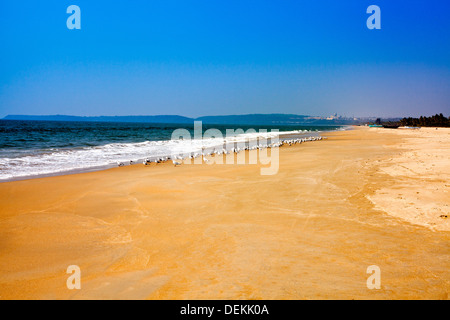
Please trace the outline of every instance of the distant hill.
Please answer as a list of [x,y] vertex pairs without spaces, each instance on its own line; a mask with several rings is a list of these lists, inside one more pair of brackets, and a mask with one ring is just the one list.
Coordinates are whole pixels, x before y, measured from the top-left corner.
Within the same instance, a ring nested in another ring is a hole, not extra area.
[[328,120],[321,118],[303,115],[287,114],[249,114],[245,115],[209,116],[196,118],[192,118],[175,115],[141,116],[109,116],[87,117],[59,115],[38,116],[26,115],[9,115],[1,120],[39,121],[68,121],[91,122],[127,122],[152,123],[188,124],[194,121],[201,121],[206,124],[227,125],[225,124],[242,125],[338,125],[355,124],[358,122],[348,119],[338,119]]
[[38,116],[24,115],[9,115],[2,119],[5,120],[35,121],[67,121],[90,122],[128,122],[151,123],[190,123],[195,121],[191,118],[180,116],[167,115],[149,116],[109,116],[87,117],[74,116],[58,115]]
[[306,118],[308,118],[308,116],[289,114],[249,114],[247,115],[239,115],[217,116],[206,116],[197,118],[196,120],[201,121],[205,123],[212,124],[237,124],[256,125],[254,124],[263,125],[272,125],[283,124],[283,125],[304,123]]

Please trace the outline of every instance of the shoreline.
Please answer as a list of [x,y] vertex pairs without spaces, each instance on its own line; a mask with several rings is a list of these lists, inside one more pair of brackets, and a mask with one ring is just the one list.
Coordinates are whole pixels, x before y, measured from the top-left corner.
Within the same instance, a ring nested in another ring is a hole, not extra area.
[[[80,169],[71,169],[66,171],[62,171],[56,172],[39,174],[27,176],[18,176],[13,178],[5,179],[0,179],[0,184],[9,182],[29,180],[51,177],[60,176],[71,175],[83,173],[95,172],[102,171],[114,168],[119,165],[110,163],[98,166],[82,168]],[[348,126],[342,126],[342,128],[328,131],[312,131],[299,133],[285,132],[287,133],[280,132],[279,136],[281,141],[284,138],[291,138],[295,139],[300,137],[302,138],[320,136],[320,133],[336,132],[344,130],[348,130],[352,129]],[[165,155],[153,156],[146,157],[149,159],[155,159],[161,157],[171,157],[170,153]],[[134,162],[132,165],[142,164],[142,162],[146,159],[142,158],[143,159],[130,159]],[[249,142],[258,141],[256,140],[250,140],[245,143],[248,144]],[[197,150],[191,151],[191,155],[192,154],[199,151]],[[124,162],[124,166],[128,166],[132,164],[125,164]],[[220,147],[219,145],[214,148]],[[170,159],[165,161],[171,161]]]
[[[276,176],[260,176],[260,165],[185,165],[175,168],[171,162],[149,168],[137,165],[86,173],[0,183],[0,194],[4,195],[0,207],[0,299],[330,299],[449,299],[450,279],[447,270],[450,262],[448,219],[414,220],[408,216],[414,209],[403,210],[404,206],[416,200],[418,209],[437,203],[442,210],[446,210],[449,187],[438,181],[446,179],[448,162],[434,156],[448,154],[446,130],[418,130],[406,131],[356,127],[352,130],[327,133],[327,140],[280,148],[280,170]],[[66,267],[78,264],[82,271],[82,290],[72,291],[66,289]],[[368,290],[366,268],[371,265],[378,265],[382,271],[381,290]],[[411,178],[438,198],[428,196],[395,200],[400,182],[402,197],[417,192]],[[413,166],[418,158],[427,165],[420,170]],[[404,167],[414,170],[419,176],[410,176]]]

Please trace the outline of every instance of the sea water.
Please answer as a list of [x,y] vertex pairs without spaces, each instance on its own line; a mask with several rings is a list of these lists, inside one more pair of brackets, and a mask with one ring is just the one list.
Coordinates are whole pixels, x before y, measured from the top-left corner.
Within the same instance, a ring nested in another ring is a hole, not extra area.
[[[194,135],[194,125],[178,124],[132,123],[88,122],[27,121],[0,120],[0,182],[44,176],[90,171],[117,166],[118,162],[128,163],[141,161],[143,159],[169,156],[175,153],[201,152],[202,147],[210,147],[224,144],[225,139],[236,142],[262,138],[269,138],[275,136],[270,132],[275,129],[279,130],[281,135],[298,136],[317,136],[320,132],[343,129],[337,126],[264,126],[224,125],[202,125],[203,131],[213,128],[220,130],[223,134],[224,139],[209,139],[188,141],[171,140],[173,131],[180,128],[186,129]],[[244,129],[242,130],[254,129],[257,133],[248,133],[226,138],[226,129]],[[268,133],[260,133],[260,129],[266,129]]]

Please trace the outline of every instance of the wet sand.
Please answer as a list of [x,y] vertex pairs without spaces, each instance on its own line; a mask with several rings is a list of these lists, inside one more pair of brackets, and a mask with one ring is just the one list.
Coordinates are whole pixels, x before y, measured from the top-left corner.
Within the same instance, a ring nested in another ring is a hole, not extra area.
[[[357,128],[353,130],[327,134],[327,140],[280,148],[280,168],[277,175],[261,176],[259,165],[183,165],[175,168],[171,163],[148,166],[138,165],[95,172],[4,183],[0,183],[0,299],[448,299],[450,290],[450,256],[449,199],[449,130],[398,130]],[[81,267],[81,290],[68,290],[66,269],[70,264]],[[381,268],[381,290],[368,290],[366,268],[375,264]]]

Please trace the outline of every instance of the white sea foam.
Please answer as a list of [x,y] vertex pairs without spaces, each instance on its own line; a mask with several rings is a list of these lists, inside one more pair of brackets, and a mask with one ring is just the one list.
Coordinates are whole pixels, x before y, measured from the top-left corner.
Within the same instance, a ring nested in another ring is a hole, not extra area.
[[11,180],[31,177],[35,176],[54,175],[77,171],[85,171],[116,166],[118,162],[122,162],[127,165],[131,160],[135,162],[148,158],[154,158],[168,156],[175,154],[186,154],[200,151],[204,148],[222,147],[234,143],[240,143],[262,139],[269,139],[281,135],[311,135],[311,132],[303,131],[299,130],[279,133],[269,132],[244,133],[231,137],[205,139],[154,141],[148,141],[137,143],[118,143],[108,144],[101,146],[67,149],[55,149],[43,150],[23,156],[11,158],[5,157],[0,159],[0,180]]

